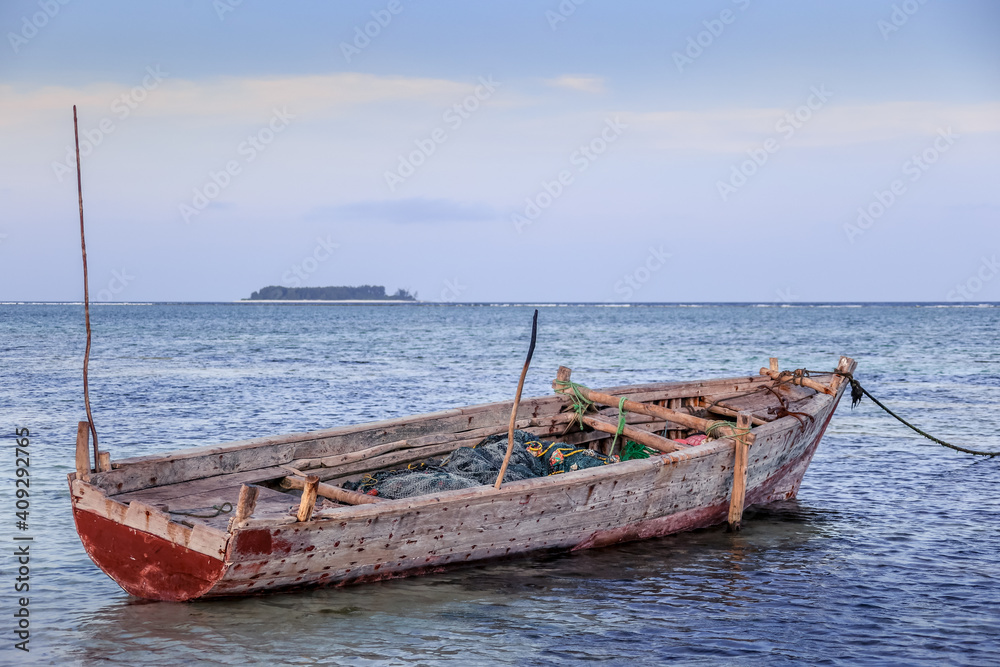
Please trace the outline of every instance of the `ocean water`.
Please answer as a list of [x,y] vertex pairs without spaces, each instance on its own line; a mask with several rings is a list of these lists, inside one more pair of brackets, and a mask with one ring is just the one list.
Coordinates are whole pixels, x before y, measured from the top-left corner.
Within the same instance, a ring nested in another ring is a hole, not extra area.
[[[867,401],[852,411],[846,398],[836,413],[795,500],[748,510],[742,533],[728,534],[721,527],[562,556],[530,557],[377,584],[215,602],[151,603],[129,597],[89,561],[73,529],[66,478],[73,466],[76,422],[85,418],[82,398],[83,310],[80,305],[0,305],[0,426],[4,472],[0,490],[0,664],[381,664],[538,665],[584,661],[611,664],[1000,664],[1000,458],[983,459],[946,450],[908,431]],[[100,442],[116,458],[410,414],[511,398],[527,346],[532,308],[520,306],[175,305],[95,305],[90,390]],[[857,376],[872,393],[943,440],[1000,451],[1000,307],[863,306],[857,307],[650,306],[612,307],[566,305],[540,308],[538,343],[524,395],[545,394],[559,364],[573,367],[574,378],[591,386],[751,374],[775,355],[785,368],[831,369],[843,353],[858,360]],[[16,572],[13,537],[30,535],[30,654],[15,649]],[[15,429],[30,429],[30,517],[27,531],[15,528]]]

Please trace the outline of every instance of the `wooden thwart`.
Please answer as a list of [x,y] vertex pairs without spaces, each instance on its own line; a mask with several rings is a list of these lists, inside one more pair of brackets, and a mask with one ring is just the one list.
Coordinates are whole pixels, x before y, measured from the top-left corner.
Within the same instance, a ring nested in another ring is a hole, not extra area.
[[822,393],[830,395],[834,395],[836,390],[828,386],[807,377],[787,375],[783,378],[781,372],[767,368],[761,368],[759,374],[770,377],[774,380],[786,380],[790,383],[810,388]]
[[[665,453],[672,452],[687,448],[687,446],[626,424],[622,432],[623,437]],[[587,425],[596,430],[611,434],[617,434],[618,424],[612,423],[584,415],[583,422]]]
[[[316,483],[316,494],[322,497],[351,505],[370,504],[384,502],[386,499],[365,494],[322,483]],[[304,478],[298,477],[286,477],[280,483],[280,487],[288,489],[305,489],[309,478],[314,476],[308,476]]]
[[[706,404],[705,409],[710,412],[724,416],[733,417],[738,417],[739,411],[725,406],[718,403],[715,403],[710,405]],[[763,425],[769,423],[769,421],[752,415],[751,420],[754,425]]]
[[[582,397],[594,403],[616,407],[620,405],[623,410],[655,417],[703,432],[715,422],[660,406],[643,403],[627,399],[622,403],[620,397],[592,390],[581,385],[576,385],[576,389]],[[555,392],[567,395],[573,395],[573,389],[561,383],[570,381],[571,369],[564,367],[560,367],[557,373],[557,378],[553,385]],[[733,436],[737,432],[730,426],[721,426],[714,429],[714,436]]]

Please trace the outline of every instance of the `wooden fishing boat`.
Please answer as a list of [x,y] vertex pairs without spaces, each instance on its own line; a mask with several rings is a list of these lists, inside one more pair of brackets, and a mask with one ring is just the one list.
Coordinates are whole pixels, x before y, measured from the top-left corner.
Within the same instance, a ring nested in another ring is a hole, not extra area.
[[[448,566],[545,550],[576,550],[659,536],[728,522],[737,529],[744,507],[793,497],[847,384],[840,374],[779,373],[775,359],[754,376],[613,387],[598,392],[570,382],[570,370],[560,367],[553,395],[521,400],[516,411],[516,426],[538,437],[608,452],[609,444],[632,440],[659,451],[654,456],[543,477],[390,500],[343,489],[342,484],[374,471],[403,467],[507,431],[513,402],[486,404],[391,420],[179,451],[173,454],[110,461],[106,452],[99,452],[95,471],[91,466],[88,422],[79,423],[76,472],[69,475],[73,513],[80,538],[92,560],[127,592],[141,598],[176,601],[254,594],[307,586],[348,584],[437,571]],[[718,437],[693,445],[678,441],[707,430]],[[843,356],[835,371],[852,373],[856,362]],[[572,411],[582,403],[593,408],[585,415]]]

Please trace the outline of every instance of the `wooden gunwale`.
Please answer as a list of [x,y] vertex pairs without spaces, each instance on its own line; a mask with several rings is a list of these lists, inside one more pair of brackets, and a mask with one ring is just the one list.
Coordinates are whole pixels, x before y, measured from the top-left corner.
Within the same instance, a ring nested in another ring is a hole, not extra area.
[[[440,433],[455,433],[497,425],[501,415],[509,416],[512,400],[375,422],[371,422],[316,431],[252,439],[219,445],[187,449],[167,454],[127,458],[112,462],[112,471],[93,474],[91,483],[112,495],[199,479],[285,465],[297,460],[332,456],[408,438]],[[618,393],[636,401],[661,400],[672,398],[738,394],[774,381],[764,376],[743,376],[734,378],[612,387],[602,391]],[[570,403],[570,399],[556,394],[523,400],[518,412],[518,420],[558,415]]]

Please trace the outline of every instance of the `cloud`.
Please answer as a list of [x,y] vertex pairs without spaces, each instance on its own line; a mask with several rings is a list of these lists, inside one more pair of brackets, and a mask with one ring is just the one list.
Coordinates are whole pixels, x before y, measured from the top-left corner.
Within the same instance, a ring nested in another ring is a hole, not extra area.
[[[380,103],[423,102],[438,106],[446,106],[469,93],[469,84],[442,79],[345,73],[283,77],[229,77],[207,80],[186,80],[165,72],[155,88],[142,93],[141,111],[144,116],[173,118],[194,117],[202,119],[214,117],[227,123],[242,120],[258,121],[262,110],[285,107],[298,117],[309,116],[325,117],[333,110]],[[48,86],[0,85],[0,127],[33,122],[39,117],[55,115],[61,119],[73,104],[79,104],[81,113],[112,115],[109,110],[115,101],[137,89],[132,86],[98,82],[78,87]],[[139,72],[134,83],[137,88],[141,86],[145,72]]]
[[928,102],[892,102],[869,104],[836,104],[832,99],[828,104],[812,112],[809,118],[802,122],[788,122],[785,115],[796,111],[796,107],[782,108],[739,108],[693,111],[622,112],[623,120],[645,136],[645,143],[659,150],[690,150],[721,153],[739,153],[771,137],[803,147],[822,148],[895,140],[901,137],[934,136],[939,129],[951,127],[959,134],[1000,132],[1000,103],[987,103],[958,105]]
[[444,199],[431,199],[418,197],[396,200],[385,200],[365,201],[317,209],[306,217],[313,219],[330,219],[358,222],[425,223],[485,221],[496,219],[496,213],[488,206],[481,204],[470,204]]
[[565,75],[552,79],[547,79],[545,82],[549,85],[555,87],[568,89],[576,91],[595,94],[605,92],[604,81],[602,77],[580,75]]

